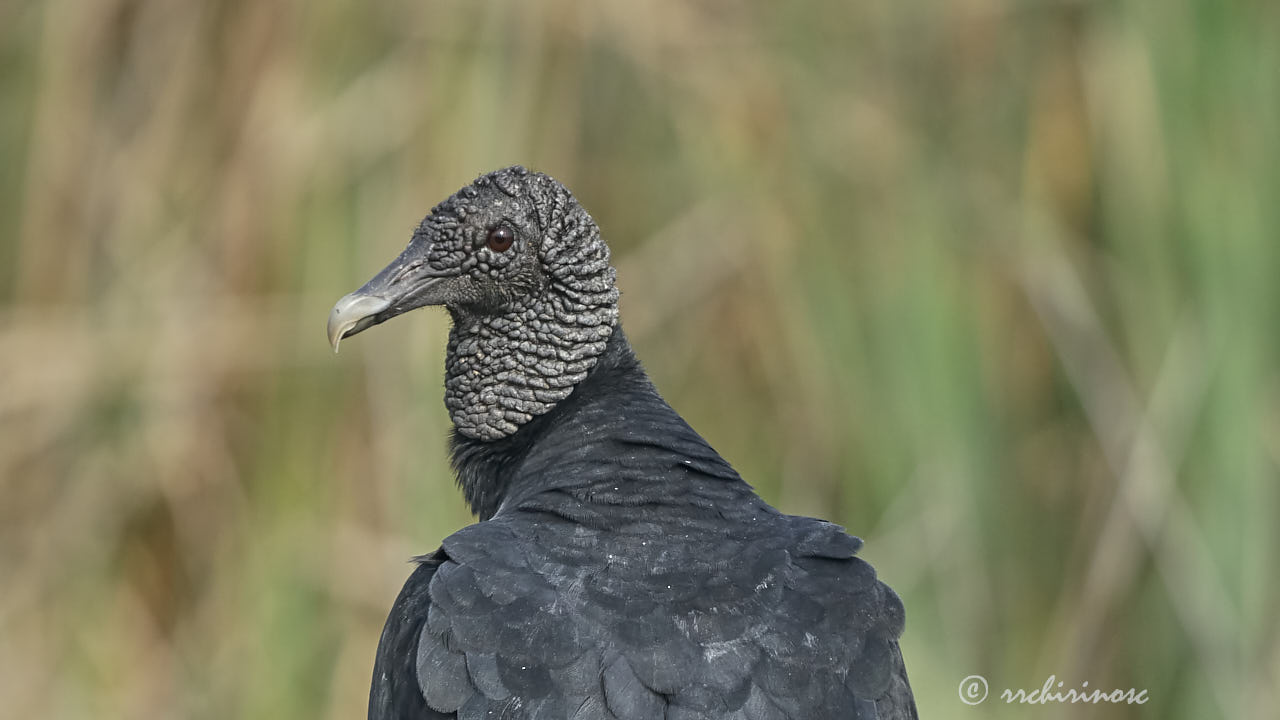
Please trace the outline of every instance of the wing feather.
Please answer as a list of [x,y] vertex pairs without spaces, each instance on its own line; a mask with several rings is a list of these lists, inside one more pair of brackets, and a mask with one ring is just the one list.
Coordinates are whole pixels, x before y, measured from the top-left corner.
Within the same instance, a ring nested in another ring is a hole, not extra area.
[[917,716],[897,643],[902,627],[902,602],[855,553],[861,543],[830,523],[777,515],[784,528],[767,528],[754,536],[628,537],[584,528],[558,516],[539,513],[537,523],[499,517],[467,528],[447,539],[440,551],[424,559],[402,591],[382,636],[371,702],[371,718],[432,718],[646,720],[654,719],[791,720],[825,717],[909,720]]

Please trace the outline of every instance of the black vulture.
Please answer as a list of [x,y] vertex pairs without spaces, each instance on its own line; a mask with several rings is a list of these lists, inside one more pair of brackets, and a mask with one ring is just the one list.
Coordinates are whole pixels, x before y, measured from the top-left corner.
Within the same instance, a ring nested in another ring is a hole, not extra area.
[[421,306],[443,305],[453,317],[446,359],[445,402],[454,425],[449,448],[458,484],[479,521],[447,537],[437,551],[421,557],[391,610],[377,652],[369,706],[369,718],[610,719],[618,720],[916,718],[916,711],[898,644],[904,617],[902,602],[856,554],[862,542],[828,521],[782,514],[766,503],[658,394],[619,327],[615,270],[595,222],[565,187],[547,175],[513,167],[486,174],[435,207],[417,228],[406,250],[364,286],[336,302],[327,325],[331,343]]

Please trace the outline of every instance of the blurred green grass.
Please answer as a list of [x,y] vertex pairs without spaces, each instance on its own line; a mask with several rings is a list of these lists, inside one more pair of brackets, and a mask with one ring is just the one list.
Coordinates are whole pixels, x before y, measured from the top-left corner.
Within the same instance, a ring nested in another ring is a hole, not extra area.
[[[1280,488],[1280,5],[1259,1],[664,2],[648,3],[180,3],[61,0],[0,6],[0,717],[350,717],[362,714],[378,631],[413,556],[470,520],[448,474],[440,381],[446,318],[422,311],[360,338],[334,359],[320,331],[331,302],[383,266],[432,204],[482,171],[519,161],[564,179],[598,220],[616,253],[628,333],[665,396],[770,499],[786,511],[832,517],[869,541],[865,553],[907,602],[907,663],[924,717],[1274,718],[1280,674]],[[1146,706],[1010,708],[994,699],[1000,688],[1038,688],[1051,673],[1071,686],[1148,688]],[[978,710],[960,704],[956,686],[974,672],[989,678],[993,696]]]

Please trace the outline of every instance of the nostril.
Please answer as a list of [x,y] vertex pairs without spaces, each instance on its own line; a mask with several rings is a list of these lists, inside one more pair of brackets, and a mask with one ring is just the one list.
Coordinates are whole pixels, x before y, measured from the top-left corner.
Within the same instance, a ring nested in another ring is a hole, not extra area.
[[394,276],[390,279],[389,284],[393,285],[401,281],[406,275],[420,267],[424,262],[421,260],[416,260],[406,265],[396,272]]

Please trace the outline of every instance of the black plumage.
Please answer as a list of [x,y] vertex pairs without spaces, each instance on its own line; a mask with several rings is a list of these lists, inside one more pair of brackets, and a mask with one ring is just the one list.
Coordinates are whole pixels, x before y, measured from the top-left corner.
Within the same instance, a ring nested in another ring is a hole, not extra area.
[[[329,321],[333,341],[419,305],[444,304],[453,316],[445,396],[457,426],[450,447],[460,487],[481,521],[446,538],[438,550],[421,558],[390,613],[378,649],[369,707],[370,718],[616,718],[623,720],[715,718],[913,718],[917,716],[897,642],[903,626],[903,604],[856,553],[862,542],[826,521],[782,514],[770,506],[660,397],[638,362],[617,322],[612,267],[594,224],[563,187],[546,176],[511,167],[483,177],[432,211],[403,255],[365,287],[340,301]],[[561,261],[592,269],[566,276]],[[536,393],[539,383],[569,392]],[[472,373],[467,383],[456,382],[455,373]]]

